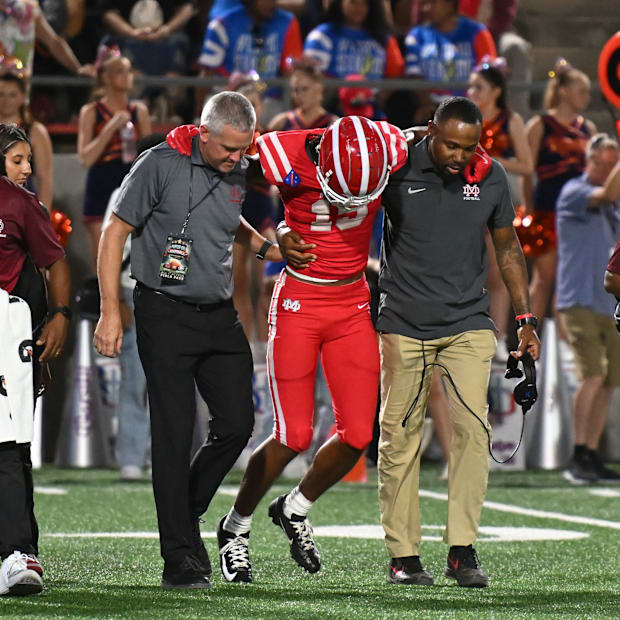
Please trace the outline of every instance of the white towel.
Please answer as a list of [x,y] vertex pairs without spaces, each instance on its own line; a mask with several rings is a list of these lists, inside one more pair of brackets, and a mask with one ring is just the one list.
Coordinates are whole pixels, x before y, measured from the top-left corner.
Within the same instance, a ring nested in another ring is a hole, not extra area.
[[10,295],[4,290],[0,288],[0,442],[15,441],[19,443],[30,443],[33,438],[34,399],[33,392],[33,347],[30,309],[27,303],[19,297]]

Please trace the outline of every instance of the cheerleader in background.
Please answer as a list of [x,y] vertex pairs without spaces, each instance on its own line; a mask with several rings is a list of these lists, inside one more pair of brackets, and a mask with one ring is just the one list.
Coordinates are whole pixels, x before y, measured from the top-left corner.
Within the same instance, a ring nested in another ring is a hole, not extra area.
[[[523,120],[520,115],[510,109],[507,102],[506,75],[507,64],[503,58],[493,59],[486,56],[470,75],[467,95],[479,108],[482,114],[483,120],[480,142],[488,154],[503,165],[509,176],[515,204],[519,204],[520,200],[514,192],[518,185],[514,182],[515,178],[533,174],[532,157],[525,133]],[[496,358],[504,363],[507,358],[506,336],[510,306],[509,294],[501,277],[495,256],[495,250],[488,230],[485,239],[489,256],[489,267],[487,285],[490,295],[490,314],[499,332]]]
[[530,293],[532,313],[541,321],[546,312],[554,285],[557,265],[557,256],[555,232],[555,217],[556,201],[563,186],[567,181],[582,174],[585,166],[585,148],[589,139],[596,131],[595,124],[581,116],[590,103],[591,86],[589,78],[581,71],[574,69],[565,59],[560,59],[550,75],[544,99],[544,113],[533,117],[527,124],[525,130],[532,154],[538,182],[534,190],[531,174],[523,176],[523,197],[527,214],[533,215],[533,226],[542,226],[541,232],[536,234],[526,254],[532,260],[533,266]]
[[33,120],[29,108],[26,103],[27,84],[24,77],[17,73],[9,72],[0,76],[0,123],[14,124],[23,129],[32,147],[32,170],[33,174],[26,183],[26,188],[36,193],[40,201],[51,211],[53,196],[52,145],[48,131],[42,123]]
[[[110,195],[120,184],[135,158],[135,144],[137,140],[151,133],[151,125],[147,107],[141,102],[129,102],[128,94],[133,86],[133,76],[131,62],[120,54],[118,47],[100,46],[95,64],[98,88],[95,94],[96,100],[85,105],[80,110],[78,134],[78,154],[81,161],[88,169],[84,200],[84,219],[92,252],[93,266],[96,265],[97,252],[102,223]],[[121,133],[123,131],[127,145],[124,151]]]
[[324,90],[323,75],[316,60],[308,56],[303,56],[292,63],[292,71],[290,77],[290,88],[292,101],[295,108],[276,115],[268,124],[268,131],[281,131],[328,127],[339,117],[326,111],[323,105]]

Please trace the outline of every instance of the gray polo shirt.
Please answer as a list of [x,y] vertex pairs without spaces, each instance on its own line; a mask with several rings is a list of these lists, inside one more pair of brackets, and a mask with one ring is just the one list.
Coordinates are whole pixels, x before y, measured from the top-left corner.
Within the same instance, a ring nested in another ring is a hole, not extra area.
[[585,173],[580,176],[567,182],[562,188],[556,204],[556,223],[558,247],[558,265],[556,281],[557,308],[561,310],[577,306],[590,309],[599,314],[612,315],[615,303],[614,297],[606,292],[603,286],[604,274],[616,241],[618,203],[604,205],[596,209],[589,208],[589,201],[597,186],[592,185]]
[[500,228],[511,226],[515,215],[505,170],[494,160],[490,174],[479,184],[467,185],[460,174],[446,181],[437,173],[428,153],[428,138],[409,148],[408,163],[391,177],[381,200],[386,211],[381,258],[379,316],[376,329],[424,340],[446,337],[470,330],[496,329],[489,315],[489,295],[484,287],[487,275],[488,263],[484,236],[486,228]]
[[[199,149],[199,135],[193,141],[191,158],[180,154],[164,142],[142,154],[134,164],[123,182],[113,210],[116,215],[137,229],[132,233],[131,257],[131,274],[133,278],[156,290],[162,291],[191,302],[202,303],[214,303],[231,298],[233,291],[232,268],[232,243],[240,222],[241,207],[245,194],[245,182],[247,163],[244,158],[228,175],[220,173],[205,163]],[[184,283],[162,283],[159,274],[168,235],[179,235],[189,207],[190,168],[193,168],[192,181],[192,210],[185,234],[193,240],[188,273]],[[205,197],[214,186],[212,193]]]

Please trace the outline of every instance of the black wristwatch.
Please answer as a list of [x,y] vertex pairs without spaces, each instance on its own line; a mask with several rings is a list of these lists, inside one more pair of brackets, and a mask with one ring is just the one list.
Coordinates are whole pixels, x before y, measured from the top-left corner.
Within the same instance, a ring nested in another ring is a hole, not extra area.
[[263,244],[260,249],[256,254],[256,258],[260,260],[264,260],[269,249],[273,244],[270,240],[266,240]]
[[517,324],[518,328],[522,327],[525,325],[532,325],[536,330],[538,323],[537,317],[530,313],[527,314],[519,315],[514,318]]
[[70,308],[66,306],[61,306],[53,308],[49,312],[47,317],[51,319],[55,314],[62,314],[66,319],[70,321],[72,317],[72,312]]

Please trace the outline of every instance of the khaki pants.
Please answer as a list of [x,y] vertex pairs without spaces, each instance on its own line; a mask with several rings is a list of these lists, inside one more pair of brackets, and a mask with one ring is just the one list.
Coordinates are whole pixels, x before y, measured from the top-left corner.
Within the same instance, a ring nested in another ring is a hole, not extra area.
[[427,367],[421,393],[404,429],[402,423],[419,390],[424,362],[441,364],[448,370],[461,398],[476,413],[481,422],[465,407],[448,379],[444,381],[449,401],[452,431],[448,485],[449,492],[447,525],[443,539],[449,546],[473,544],[476,539],[480,515],[486,492],[489,465],[488,438],[481,421],[489,431],[487,393],[492,358],[496,347],[496,339],[492,330],[475,330],[439,339],[423,341],[389,333],[380,335],[381,364],[381,396],[379,456],[379,494],[382,524],[385,532],[386,545],[391,557],[419,555],[421,532],[419,505],[419,479],[420,457],[419,450],[428,395],[433,371],[445,374],[444,370],[436,366]]

